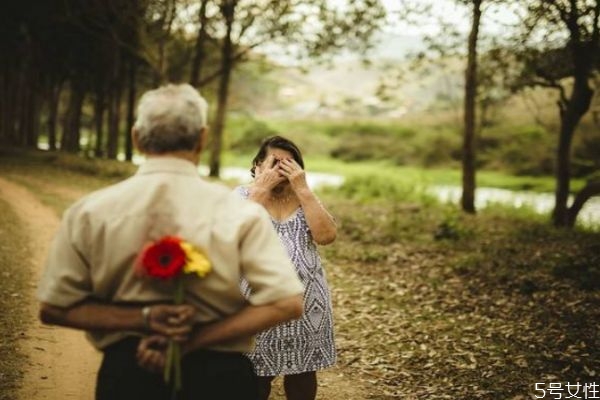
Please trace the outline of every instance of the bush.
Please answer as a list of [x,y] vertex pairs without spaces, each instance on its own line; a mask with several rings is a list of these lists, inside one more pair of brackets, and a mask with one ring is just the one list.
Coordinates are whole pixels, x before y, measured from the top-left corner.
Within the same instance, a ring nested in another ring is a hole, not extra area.
[[380,134],[370,135],[369,136],[358,134],[343,135],[345,136],[338,145],[338,146],[331,150],[330,155],[335,158],[348,162],[371,160],[395,160],[398,164],[402,164],[408,160],[410,152],[407,148],[394,137]]
[[501,128],[491,129],[482,133],[486,140],[481,140],[479,149],[482,166],[491,169],[507,171],[516,175],[539,176],[549,175],[553,174],[555,139],[553,135],[542,128],[537,126],[521,126],[509,127],[505,126]]
[[430,204],[436,200],[433,197],[427,194],[424,187],[420,187],[413,183],[409,183],[400,179],[387,174],[376,175],[369,174],[365,175],[357,175],[349,177],[344,181],[343,185],[334,190],[346,198],[362,201],[382,200],[389,201],[396,201],[406,203],[412,202]]
[[231,144],[230,149],[239,153],[252,153],[257,151],[261,144],[264,138],[278,134],[278,132],[269,127],[267,124],[261,121],[252,120],[237,138],[233,139]]

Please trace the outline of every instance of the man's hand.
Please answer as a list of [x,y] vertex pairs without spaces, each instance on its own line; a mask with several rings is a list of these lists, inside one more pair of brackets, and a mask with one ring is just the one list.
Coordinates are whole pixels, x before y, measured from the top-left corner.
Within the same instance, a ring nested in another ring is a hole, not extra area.
[[166,360],[166,351],[168,344],[168,338],[158,335],[154,335],[152,336],[146,337],[141,340],[138,346],[136,355],[137,361],[139,366],[152,372],[162,372],[165,366]]
[[187,305],[160,305],[152,305],[149,310],[148,319],[148,326],[152,332],[181,342],[187,340],[192,330],[194,322],[195,311],[194,307]]

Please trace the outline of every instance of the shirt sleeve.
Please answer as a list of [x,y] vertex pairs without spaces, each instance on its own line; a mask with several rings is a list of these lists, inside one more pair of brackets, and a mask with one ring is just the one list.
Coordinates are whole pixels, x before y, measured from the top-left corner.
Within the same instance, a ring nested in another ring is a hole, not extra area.
[[81,236],[73,233],[75,229],[71,213],[67,212],[51,245],[43,274],[38,287],[37,296],[41,302],[60,307],[70,307],[88,298],[91,294],[92,288],[90,270],[87,262],[77,249],[72,237]]
[[253,219],[249,220],[241,236],[240,251],[242,272],[251,290],[248,299],[252,305],[261,305],[303,293],[304,288],[288,255],[280,241],[265,210],[257,206],[258,211]]

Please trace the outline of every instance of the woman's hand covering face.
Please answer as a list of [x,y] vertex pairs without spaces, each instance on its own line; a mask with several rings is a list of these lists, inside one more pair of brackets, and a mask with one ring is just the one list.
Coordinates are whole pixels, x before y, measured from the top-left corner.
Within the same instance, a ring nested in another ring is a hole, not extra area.
[[299,164],[292,158],[288,159],[283,159],[279,162],[279,166],[280,172],[290,183],[294,191],[302,190],[308,187],[306,180],[305,172]]
[[255,185],[266,190],[272,190],[276,186],[286,180],[286,177],[282,174],[281,167],[281,162],[278,160],[271,154],[266,157],[264,161],[255,167]]

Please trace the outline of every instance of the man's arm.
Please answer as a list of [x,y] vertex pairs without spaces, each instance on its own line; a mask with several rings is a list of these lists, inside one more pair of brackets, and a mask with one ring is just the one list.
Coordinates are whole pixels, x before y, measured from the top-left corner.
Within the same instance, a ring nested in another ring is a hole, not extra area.
[[189,341],[184,346],[184,351],[187,352],[200,348],[228,342],[234,340],[251,336],[279,324],[301,317],[303,312],[303,304],[302,295],[296,295],[291,297],[286,298],[264,305],[249,305],[238,312],[222,320],[202,326],[193,333]]
[[193,322],[195,311],[193,307],[188,305],[155,305],[146,307],[122,305],[115,305],[86,301],[71,307],[63,308],[44,303],[40,304],[40,318],[43,323],[85,330],[116,331],[152,331],[169,337],[184,340],[190,332]]
[[[200,348],[223,343],[244,337],[252,336],[261,331],[290,320],[299,318],[303,312],[303,306],[302,295],[297,295],[260,306],[248,305],[237,313],[217,322],[201,326],[195,330],[188,342],[183,343],[183,349],[184,354]],[[140,342],[137,353],[137,357],[139,365],[153,372],[161,371],[166,361],[165,351],[167,342],[163,336],[149,336]]]

